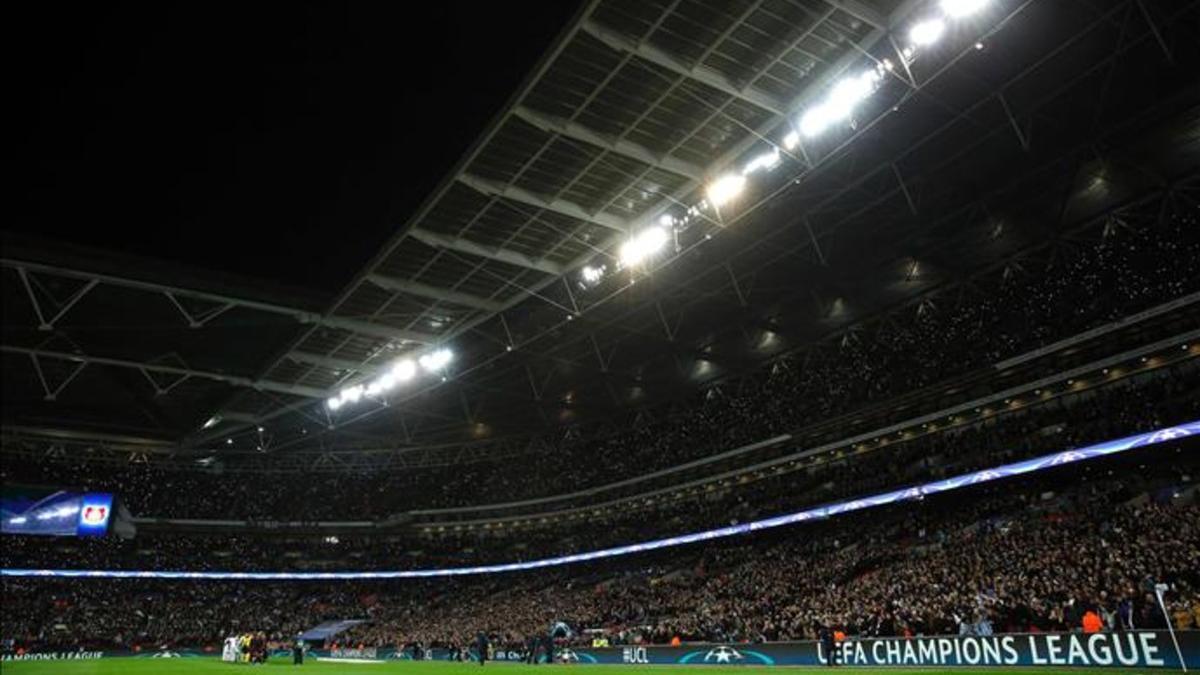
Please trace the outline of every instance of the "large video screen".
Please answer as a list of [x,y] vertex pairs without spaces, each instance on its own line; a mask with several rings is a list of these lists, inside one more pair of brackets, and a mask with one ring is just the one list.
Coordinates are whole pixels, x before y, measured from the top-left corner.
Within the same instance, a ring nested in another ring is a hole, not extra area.
[[0,532],[7,534],[24,534],[62,536],[101,536],[107,533],[113,510],[113,495],[108,493],[57,491],[6,486],[0,493]]

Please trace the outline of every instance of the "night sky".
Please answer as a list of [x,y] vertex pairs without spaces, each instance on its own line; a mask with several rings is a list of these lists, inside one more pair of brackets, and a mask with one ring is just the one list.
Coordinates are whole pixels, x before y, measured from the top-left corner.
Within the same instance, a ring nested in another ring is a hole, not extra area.
[[509,98],[578,7],[572,0],[525,2],[341,3],[316,6],[250,3],[226,5],[166,3],[125,6],[20,3],[18,14],[9,14],[9,110],[17,112],[15,164],[20,174],[16,192],[23,208],[2,226],[12,232],[172,261],[331,292],[340,289],[429,194]]

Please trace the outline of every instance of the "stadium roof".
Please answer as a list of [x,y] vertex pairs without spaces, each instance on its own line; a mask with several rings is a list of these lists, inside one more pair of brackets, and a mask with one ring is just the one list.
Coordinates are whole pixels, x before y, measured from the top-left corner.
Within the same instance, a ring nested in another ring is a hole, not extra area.
[[[417,446],[499,436],[611,416],[617,410],[681,395],[819,341],[927,293],[968,285],[974,275],[1041,245],[1070,239],[1070,229],[1150,193],[1183,187],[1193,196],[1200,149],[1200,95],[1195,84],[1199,3],[991,1],[912,57],[904,54],[912,26],[939,11],[937,2],[884,0],[596,0],[583,6],[525,82],[436,190],[335,298],[122,256],[7,237],[3,253],[5,438],[25,437],[203,454]],[[877,88],[846,121],[799,141],[786,139],[842,78],[873,70],[884,74]],[[455,354],[450,366],[333,410],[325,402],[343,390],[439,349]],[[620,247],[667,216],[672,236],[664,252],[644,264],[621,264]],[[719,207],[707,186],[744,167],[748,183],[737,199]],[[771,155],[770,169],[753,173],[747,163]]]

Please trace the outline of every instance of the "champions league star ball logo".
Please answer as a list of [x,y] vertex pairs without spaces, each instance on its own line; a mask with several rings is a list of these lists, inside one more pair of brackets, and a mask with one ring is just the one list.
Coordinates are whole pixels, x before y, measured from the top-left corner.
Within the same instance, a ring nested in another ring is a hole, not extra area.
[[746,659],[743,655],[734,648],[725,646],[720,646],[709,651],[703,658],[704,662],[721,663],[733,663]]
[[1148,440],[1149,444],[1159,443],[1186,437],[1192,434],[1187,428],[1173,427],[1174,428],[1163,429],[1152,434]]
[[104,506],[86,506],[82,512],[82,523],[89,525],[100,525],[106,521],[108,514],[108,509]]
[[678,662],[684,664],[698,661],[713,664],[727,664],[731,665],[748,664],[772,665],[776,664],[773,658],[761,652],[746,649],[740,650],[730,646],[721,645],[706,651],[694,651],[683,656]]

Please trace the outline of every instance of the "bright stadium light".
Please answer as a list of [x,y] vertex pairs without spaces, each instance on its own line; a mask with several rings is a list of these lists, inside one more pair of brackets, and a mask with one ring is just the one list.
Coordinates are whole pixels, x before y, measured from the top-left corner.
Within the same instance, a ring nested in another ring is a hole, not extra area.
[[794,131],[791,131],[784,137],[783,142],[785,149],[790,150],[794,149],[799,144],[800,136],[798,132]]
[[435,372],[444,368],[452,359],[452,353],[446,349],[440,349],[434,352],[426,354],[419,359],[420,365],[428,372]]
[[775,148],[770,151],[764,153],[751,160],[743,169],[743,175],[747,175],[759,170],[772,170],[781,162],[781,156],[778,149]]
[[23,516],[19,516],[10,518],[9,523],[18,525],[23,524],[27,522],[27,518]]
[[834,120],[830,111],[825,105],[819,105],[806,111],[801,118],[799,123],[800,131],[803,135],[812,138],[822,133],[831,125]]
[[[849,119],[857,105],[867,98],[876,90],[883,75],[881,67],[865,71],[858,75],[845,78],[837,83],[824,101],[807,110],[799,119],[799,132],[807,137],[814,137],[822,133],[833,124]],[[791,134],[784,140],[786,145]]]
[[589,265],[584,267],[581,271],[581,275],[584,281],[589,284],[595,284],[603,277],[604,271],[604,267],[594,267]]
[[415,363],[410,359],[404,359],[395,363],[390,373],[397,382],[405,382],[411,379],[416,375],[417,367]]
[[362,396],[364,392],[364,389],[362,385],[355,385],[343,389],[340,396],[343,402],[348,403],[353,403],[358,401]]
[[621,262],[626,266],[635,266],[643,262],[662,248],[670,238],[667,232],[663,227],[654,226],[645,229],[622,245],[619,254]]
[[673,216],[669,213],[665,213],[660,216],[658,221],[660,226],[665,227],[671,227],[675,225],[675,220]]
[[919,46],[926,46],[934,43],[940,39],[946,28],[945,22],[939,18],[926,20],[914,25],[909,34],[911,42]]
[[831,111],[840,119],[848,117],[856,106],[873,93],[881,77],[880,71],[874,69],[866,71],[855,77],[848,77],[840,81],[831,92],[827,104],[831,107]]
[[[338,397],[332,397],[326,400],[327,407],[331,410],[335,411],[339,409],[342,404],[342,400]],[[227,440],[227,444],[231,444],[231,440]]]
[[380,376],[376,383],[381,391],[386,391],[392,389],[396,384],[396,376],[390,371]]
[[977,12],[987,5],[987,0],[941,0],[940,6],[943,12],[948,16],[955,18],[960,18],[968,16]]
[[746,184],[746,176],[734,174],[728,174],[716,180],[707,187],[706,193],[709,203],[718,208],[732,201],[740,195]]

